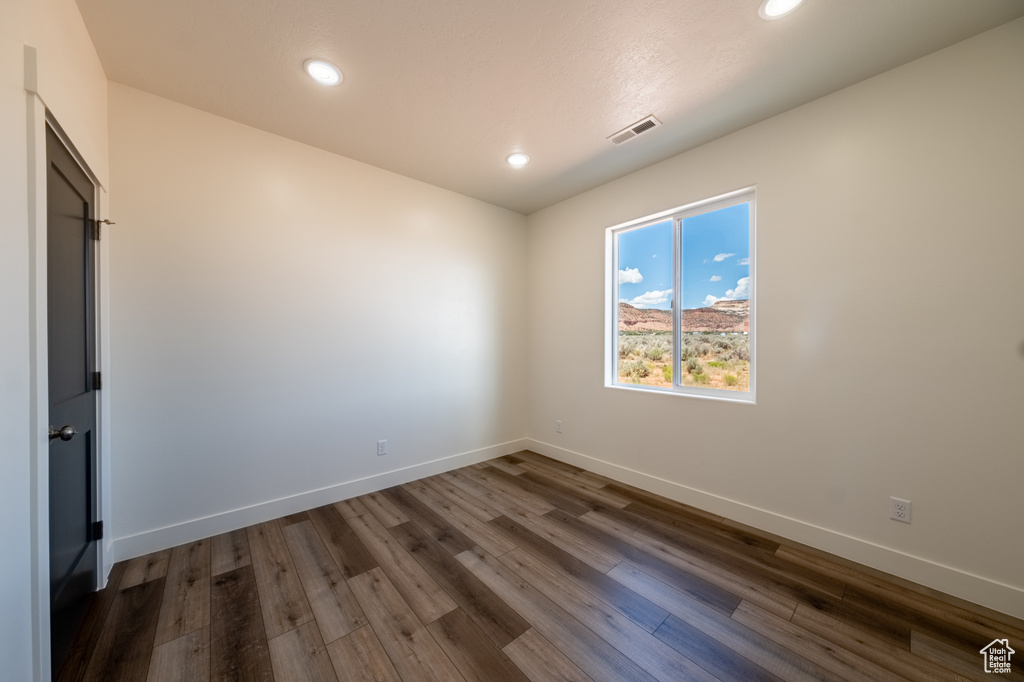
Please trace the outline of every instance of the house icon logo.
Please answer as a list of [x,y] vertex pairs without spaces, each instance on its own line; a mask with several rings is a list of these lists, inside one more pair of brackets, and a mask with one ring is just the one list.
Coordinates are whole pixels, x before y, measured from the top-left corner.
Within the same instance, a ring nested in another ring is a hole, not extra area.
[[979,651],[985,658],[984,667],[984,673],[1010,674],[1011,670],[1011,656],[1016,652],[1010,648],[1008,639],[996,639]]

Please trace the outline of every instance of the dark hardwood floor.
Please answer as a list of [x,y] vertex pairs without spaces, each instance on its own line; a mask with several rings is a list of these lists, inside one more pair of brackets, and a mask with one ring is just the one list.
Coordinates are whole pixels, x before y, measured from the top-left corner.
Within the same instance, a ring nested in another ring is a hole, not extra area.
[[[546,458],[524,452],[117,564],[86,619],[59,679],[63,682],[258,680],[282,682],[341,682],[627,680],[1024,680],[1024,622]],[[980,649],[996,638],[1007,639],[1022,652],[1010,675],[986,675]]]

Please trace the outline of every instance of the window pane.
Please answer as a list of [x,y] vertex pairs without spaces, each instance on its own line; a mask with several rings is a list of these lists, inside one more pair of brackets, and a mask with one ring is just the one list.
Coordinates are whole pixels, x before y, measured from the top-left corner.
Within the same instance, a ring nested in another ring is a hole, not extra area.
[[672,219],[616,234],[618,282],[617,292],[618,314],[617,375],[619,383],[625,383],[668,387],[672,386],[672,363],[673,227]]
[[750,392],[750,203],[744,203],[687,218],[682,221],[681,248],[681,274],[682,290],[680,350],[680,383],[684,386],[694,386]]

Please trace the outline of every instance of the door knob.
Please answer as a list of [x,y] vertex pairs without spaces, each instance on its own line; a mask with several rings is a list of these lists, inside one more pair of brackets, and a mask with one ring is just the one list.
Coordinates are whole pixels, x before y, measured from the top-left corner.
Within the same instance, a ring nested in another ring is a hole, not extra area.
[[51,425],[49,428],[49,439],[53,440],[58,438],[63,441],[70,441],[78,433],[73,425],[68,424],[57,430]]

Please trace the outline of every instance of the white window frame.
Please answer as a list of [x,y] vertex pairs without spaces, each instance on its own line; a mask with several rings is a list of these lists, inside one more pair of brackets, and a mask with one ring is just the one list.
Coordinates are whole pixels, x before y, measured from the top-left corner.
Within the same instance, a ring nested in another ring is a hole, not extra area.
[[[691,203],[606,228],[606,268],[605,363],[604,387],[624,390],[687,396],[751,404],[756,404],[756,239],[756,187],[748,187],[711,198]],[[680,343],[681,339],[680,320],[682,294],[681,227],[683,219],[743,203],[750,203],[749,235],[750,263],[749,355],[750,371],[749,391],[735,391],[706,387],[691,387],[680,384],[681,370]],[[658,387],[619,382],[618,371],[618,271],[617,234],[666,221],[673,220],[673,293],[671,314],[673,322],[672,346],[673,366],[673,387]]]

